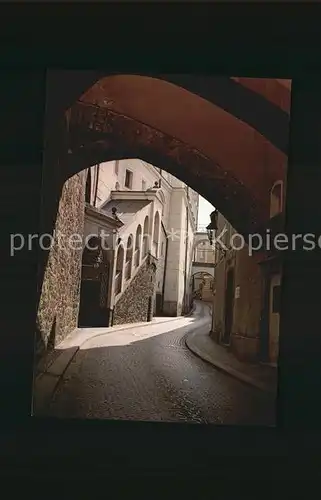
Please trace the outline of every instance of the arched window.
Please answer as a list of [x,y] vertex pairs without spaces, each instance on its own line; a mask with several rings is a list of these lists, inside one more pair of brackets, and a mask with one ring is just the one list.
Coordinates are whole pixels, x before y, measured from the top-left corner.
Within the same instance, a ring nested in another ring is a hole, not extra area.
[[277,181],[273,186],[271,190],[270,199],[270,218],[271,218],[278,214],[282,212],[282,197],[283,185],[282,181]]
[[158,257],[158,250],[159,240],[160,222],[160,218],[158,210],[155,214],[154,221],[153,241],[153,253],[155,257]]
[[124,250],[122,245],[121,244],[118,248],[117,254],[116,265],[115,286],[115,295],[117,295],[121,292],[122,288],[123,275],[124,255]]
[[119,182],[116,182],[115,187],[115,191],[119,191],[120,190],[120,186]]
[[87,172],[87,176],[85,192],[85,202],[90,204],[91,198],[91,169],[89,168]]
[[140,264],[141,244],[142,233],[142,229],[141,225],[138,225],[136,232],[135,245],[135,267],[138,267]]
[[147,254],[148,252],[149,234],[149,217],[147,216],[146,215],[144,223],[143,236],[143,246],[142,255],[143,259]]
[[126,255],[125,274],[125,278],[126,280],[130,279],[131,275],[132,264],[133,250],[133,238],[131,234],[128,238],[127,243]]

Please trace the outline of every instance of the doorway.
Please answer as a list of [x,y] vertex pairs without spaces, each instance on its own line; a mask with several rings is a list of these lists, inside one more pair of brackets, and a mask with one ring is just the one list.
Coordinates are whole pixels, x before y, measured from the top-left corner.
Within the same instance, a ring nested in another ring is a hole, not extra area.
[[224,331],[223,342],[226,346],[230,344],[230,340],[232,328],[233,320],[234,298],[234,269],[230,268],[227,273],[226,289],[225,294],[225,326]]
[[79,327],[99,327],[101,322],[101,317],[99,304],[100,302],[100,280],[82,279],[81,284],[80,296],[79,317]]
[[[81,285],[80,294],[79,316],[78,323],[79,327],[101,327],[108,326],[108,319],[107,298],[108,292],[109,264],[101,248],[99,238],[95,237],[90,240],[91,247],[84,249],[82,263]],[[96,249],[93,248],[93,243],[96,244]]]

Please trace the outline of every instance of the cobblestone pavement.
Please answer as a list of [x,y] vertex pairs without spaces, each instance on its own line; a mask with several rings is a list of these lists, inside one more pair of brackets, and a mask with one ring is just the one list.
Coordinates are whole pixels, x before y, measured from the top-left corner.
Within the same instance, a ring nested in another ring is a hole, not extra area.
[[83,345],[68,368],[49,406],[47,415],[55,417],[69,418],[126,419],[152,421],[229,424],[274,425],[274,402],[268,395],[218,371],[212,366],[199,359],[186,348],[184,340],[186,335],[196,328],[209,330],[210,322],[209,308],[199,302],[193,315],[172,322],[119,331],[94,338]]

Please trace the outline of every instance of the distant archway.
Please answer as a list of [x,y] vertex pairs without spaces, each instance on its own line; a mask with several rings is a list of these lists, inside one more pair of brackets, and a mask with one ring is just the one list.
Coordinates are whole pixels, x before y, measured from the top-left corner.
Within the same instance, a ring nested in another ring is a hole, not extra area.
[[123,276],[124,260],[125,254],[123,246],[121,244],[118,246],[116,262],[115,285],[115,296],[117,296],[122,290],[123,280]]

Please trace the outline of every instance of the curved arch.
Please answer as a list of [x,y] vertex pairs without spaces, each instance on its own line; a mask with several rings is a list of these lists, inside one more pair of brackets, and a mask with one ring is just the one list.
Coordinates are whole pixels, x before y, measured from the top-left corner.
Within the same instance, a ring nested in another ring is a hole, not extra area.
[[[291,81],[268,78],[236,78],[209,76],[181,74],[152,74],[142,72],[139,77],[157,80],[176,85],[220,107],[237,118],[247,123],[270,141],[274,145],[285,153],[287,152],[287,129],[289,121]],[[67,110],[82,95],[92,88],[102,87],[102,83],[108,78],[134,75],[121,75],[121,73],[110,73],[102,71],[68,71],[64,72],[51,72],[51,78],[54,88],[63,88],[64,92],[55,97],[55,109]],[[96,99],[96,93],[92,93],[93,103]],[[110,99],[105,95],[107,105]]]
[[277,215],[282,212],[283,208],[283,181],[279,180],[273,184],[273,185],[270,192],[270,218],[271,218]]
[[135,242],[135,267],[138,267],[140,264],[141,247],[142,243],[142,226],[139,224],[137,227],[136,231]]
[[[188,85],[183,75],[163,78],[134,75],[114,75],[101,79],[81,97],[81,101],[90,104],[94,103],[102,107],[132,118],[164,132],[187,144],[191,144],[209,158],[224,166],[225,171],[234,172],[237,177],[255,193],[260,193],[265,190],[266,185],[272,185],[276,178],[282,177],[280,169],[285,168],[287,147],[289,116],[260,94],[230,79],[224,79],[223,89],[231,85],[240,100],[231,110],[228,101],[221,100],[217,103],[210,100],[211,92],[206,91],[205,80],[208,88],[211,79],[197,78]],[[258,99],[281,113],[285,118],[281,128],[284,134],[285,144],[275,144],[263,128],[271,124],[267,116],[266,105],[261,109],[262,114],[258,111],[259,105]],[[237,106],[242,106],[250,94],[253,106],[250,111],[252,118],[243,120],[244,110],[240,111]],[[276,157],[269,165],[269,173],[267,173],[264,157],[272,155]],[[253,122],[255,116],[262,121],[262,128]],[[212,83],[221,86],[221,79],[215,78]],[[288,91],[276,81],[277,87],[283,91]],[[203,92],[197,90],[201,84]],[[235,86],[241,93],[235,91]]]
[[192,277],[198,277],[199,274],[199,277],[203,277],[205,275],[211,278],[213,278],[213,275],[207,272],[199,271],[198,271],[194,273],[193,272]]
[[195,148],[187,145],[163,133],[129,118],[106,109],[100,117],[100,123],[101,131],[88,132],[88,123],[96,119],[99,108],[78,103],[74,108],[71,117],[74,126],[75,138],[71,137],[72,147],[72,152],[66,160],[67,174],[72,175],[78,171],[98,161],[102,162],[116,159],[139,158],[155,165],[166,165],[168,171],[185,182],[205,198],[213,204],[215,196],[215,205],[226,217],[241,234],[254,231],[256,227],[269,218],[269,196],[263,200],[256,199],[255,194],[230,172],[225,171],[219,164],[207,157]]
[[127,280],[131,278],[132,265],[133,257],[133,236],[131,233],[128,237],[127,242],[126,252],[125,271],[125,279]]

